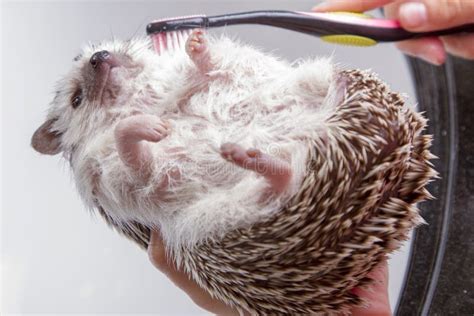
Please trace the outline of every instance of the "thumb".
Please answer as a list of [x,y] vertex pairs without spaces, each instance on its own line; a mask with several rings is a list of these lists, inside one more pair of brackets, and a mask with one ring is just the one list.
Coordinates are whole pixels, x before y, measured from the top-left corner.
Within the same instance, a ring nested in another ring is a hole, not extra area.
[[403,27],[411,31],[430,31],[453,27],[474,22],[474,1],[468,0],[423,0],[419,1],[411,1],[402,3],[399,7],[398,16]]

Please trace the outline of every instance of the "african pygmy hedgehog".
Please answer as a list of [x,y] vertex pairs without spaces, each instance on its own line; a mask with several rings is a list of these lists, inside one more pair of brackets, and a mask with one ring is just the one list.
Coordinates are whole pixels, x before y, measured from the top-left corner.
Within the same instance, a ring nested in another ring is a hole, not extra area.
[[425,186],[436,174],[429,164],[431,137],[422,134],[427,122],[420,114],[405,106],[402,98],[369,72],[340,70],[327,59],[305,61],[295,66],[225,38],[207,40],[202,31],[196,30],[187,41],[185,50],[169,50],[157,56],[148,39],[107,43],[87,48],[75,61],[73,70],[61,83],[47,120],[34,134],[32,144],[37,151],[47,154],[63,153],[70,162],[79,191],[87,206],[98,211],[110,225],[145,248],[149,245],[150,229],[160,229],[169,253],[180,267],[213,296],[242,311],[258,314],[304,314],[345,312],[362,301],[350,290],[369,282],[368,272],[406,239],[409,230],[422,222],[415,204],[431,197]]

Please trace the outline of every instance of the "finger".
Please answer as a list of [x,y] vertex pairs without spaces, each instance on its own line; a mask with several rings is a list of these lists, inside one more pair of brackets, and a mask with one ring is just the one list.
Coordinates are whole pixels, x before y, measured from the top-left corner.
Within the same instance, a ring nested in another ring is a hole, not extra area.
[[358,295],[364,298],[388,294],[388,264],[386,260],[383,260],[380,264],[375,267],[367,276],[373,279],[373,283],[366,289],[362,288],[356,288],[353,292]]
[[211,296],[196,283],[189,278],[184,272],[177,270],[175,265],[166,254],[166,250],[159,232],[152,231],[148,248],[148,254],[150,259],[154,266],[162,272],[177,286],[181,289],[200,307],[212,313],[220,315],[238,315],[238,313],[220,301],[211,297]]
[[414,40],[405,41],[397,43],[396,46],[405,53],[411,56],[417,57],[435,65],[441,65],[445,62],[446,58],[446,52],[443,43],[439,38],[435,37],[428,37]]
[[474,59],[474,34],[464,34],[460,35],[443,37],[441,39],[444,44],[446,50],[450,53],[457,56],[467,59]]
[[402,26],[407,29],[413,31],[427,31],[443,29],[470,23],[474,23],[474,1],[470,0],[423,0],[415,2],[413,1],[406,2],[400,5],[398,14]]
[[386,260],[384,260],[367,275],[375,281],[366,289],[360,288],[356,288],[353,292],[367,301],[368,305],[367,307],[353,308],[351,311],[353,316],[374,316],[391,315],[391,312],[388,294],[388,265]]
[[360,1],[348,0],[328,0],[324,1],[313,8],[312,10],[318,12],[344,11],[362,12],[374,9],[385,5],[395,1],[396,0],[364,0]]
[[[444,63],[446,59],[446,52],[443,43],[440,39],[436,37],[430,38],[421,38],[421,39],[405,41],[397,43],[396,46],[400,49],[405,53],[411,56],[417,57],[435,65],[440,65]],[[389,5],[384,8],[387,18],[395,19],[399,19],[399,10],[402,3],[398,2]]]

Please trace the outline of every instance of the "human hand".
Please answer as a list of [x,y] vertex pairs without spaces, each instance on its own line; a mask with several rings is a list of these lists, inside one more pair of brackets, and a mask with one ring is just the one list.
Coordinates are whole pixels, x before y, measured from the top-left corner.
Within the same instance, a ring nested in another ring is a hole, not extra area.
[[351,312],[353,316],[388,316],[392,315],[390,305],[388,291],[388,283],[389,277],[388,268],[388,264],[385,259],[368,274],[374,281],[367,289],[358,288],[354,289],[353,293],[366,300],[368,306],[366,307],[353,308]]
[[211,297],[208,293],[192,280],[183,272],[177,269],[174,262],[169,258],[167,256],[163,242],[160,233],[156,231],[152,231],[148,248],[148,254],[150,259],[154,266],[168,277],[173,283],[187,294],[191,298],[194,303],[203,309],[217,315],[238,315],[238,312],[220,301]]
[[[159,232],[152,231],[148,251],[149,258],[155,267],[163,273],[177,286],[181,289],[200,307],[216,315],[238,315],[238,312],[218,300],[213,298],[204,290],[187,276],[184,272],[177,270],[175,264],[167,257],[164,245]],[[368,275],[374,279],[374,283],[367,289],[355,289],[354,293],[365,299],[368,303],[368,307],[352,309],[352,315],[357,316],[380,316],[391,315],[391,313],[388,296],[388,268],[387,263],[385,260]]]
[[[474,23],[474,1],[470,0],[327,0],[312,9],[317,12],[346,11],[363,12],[384,6],[386,17],[399,20],[403,28],[415,32],[420,32],[431,31],[453,27],[465,24]],[[442,65],[446,58],[446,52],[467,59],[474,59],[474,33],[437,37],[433,37],[404,41],[400,42],[396,44],[402,51],[409,55],[417,57],[436,65]]]

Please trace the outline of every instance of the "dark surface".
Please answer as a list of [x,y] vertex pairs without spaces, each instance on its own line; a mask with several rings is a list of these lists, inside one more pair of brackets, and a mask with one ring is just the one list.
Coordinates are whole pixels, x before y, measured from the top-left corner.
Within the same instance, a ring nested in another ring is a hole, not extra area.
[[456,85],[456,103],[458,115],[458,135],[457,150],[458,154],[457,169],[454,186],[453,205],[445,253],[438,282],[430,311],[430,315],[474,315],[474,62],[464,62],[456,59],[453,63],[454,77]]
[[436,170],[440,173],[440,179],[430,185],[430,191],[437,199],[421,204],[422,214],[428,223],[417,230],[414,237],[411,261],[404,290],[401,295],[396,315],[474,315],[474,96],[474,63],[452,58],[445,67],[435,67],[416,60],[410,60],[421,110],[426,112],[429,122],[428,134],[434,134],[433,152],[440,158],[434,162]]

